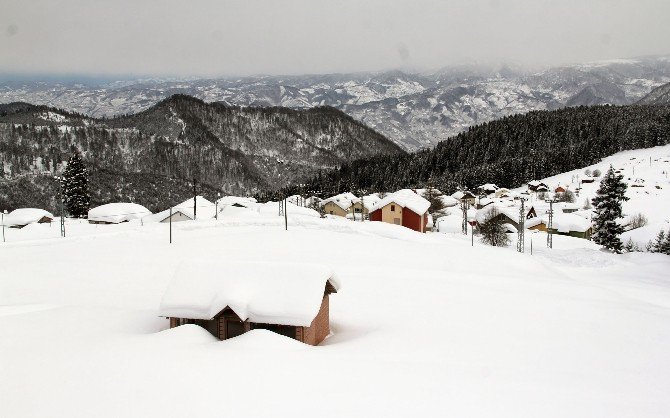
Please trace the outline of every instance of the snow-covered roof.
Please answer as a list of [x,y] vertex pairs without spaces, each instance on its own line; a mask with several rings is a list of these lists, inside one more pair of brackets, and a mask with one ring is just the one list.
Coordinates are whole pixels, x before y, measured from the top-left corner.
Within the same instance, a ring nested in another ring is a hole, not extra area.
[[205,259],[186,261],[179,265],[170,284],[165,291],[159,310],[160,316],[196,319],[211,319],[228,306],[243,320],[260,323],[301,326],[309,326],[319,311],[327,282],[337,290],[339,286],[330,267],[318,264],[292,263],[234,263],[217,260]]
[[450,207],[457,206],[459,203],[458,199],[457,199],[452,196],[443,195],[441,198],[443,203],[446,207]]
[[320,205],[324,205],[331,202],[337,205],[344,210],[347,210],[354,202],[357,198],[353,193],[349,192],[345,192],[328,198],[321,201]]
[[117,203],[110,203],[99,206],[89,210],[88,215],[88,220],[91,221],[100,222],[119,223],[134,219],[138,219],[152,214],[148,209],[141,205],[135,203],[119,202]]
[[[143,218],[143,222],[162,222],[170,217],[170,208],[152,215],[149,215]],[[193,219],[193,212],[191,208],[191,210],[178,208],[172,208],[172,213],[173,217],[176,213],[180,213],[185,216],[191,220]],[[198,207],[198,212],[200,210]]]
[[477,211],[476,217],[477,223],[484,223],[487,219],[494,211],[500,214],[504,215],[512,221],[518,222],[519,216],[519,211],[518,207],[506,207],[496,203],[488,205]]
[[374,211],[383,207],[391,203],[394,203],[404,208],[407,208],[420,215],[422,215],[427,211],[430,206],[430,202],[413,191],[409,189],[402,189],[385,197],[377,202],[369,211]]
[[458,200],[460,200],[467,196],[469,198],[471,198],[476,197],[471,192],[467,191],[458,191],[454,193],[450,196]]
[[371,194],[369,195],[364,196],[361,198],[356,198],[352,200],[353,205],[354,204],[362,202],[361,201],[362,199],[363,203],[363,204],[366,209],[371,210],[374,205],[381,199],[377,194]]
[[494,184],[490,183],[487,183],[480,186],[479,185],[479,189],[484,190],[490,190],[494,191],[498,189],[498,186]]
[[[216,210],[216,205],[202,196],[196,196],[196,205],[195,214],[196,219],[210,219],[214,217]],[[175,206],[173,209],[178,209],[189,216],[190,218],[194,218],[194,200],[195,199],[191,198]]]
[[42,209],[32,208],[19,208],[21,209],[16,209],[4,216],[4,224],[8,226],[19,226],[26,225],[37,222],[44,217],[52,219],[54,218],[54,215],[47,211]]
[[[569,213],[555,213],[552,220],[552,228],[553,228],[562,233],[568,233],[572,231],[579,232],[584,232],[591,228],[591,222],[589,220],[577,215]],[[548,217],[543,217],[541,222],[548,225]]]
[[532,187],[536,187],[543,183],[541,183],[539,180],[533,180],[529,182],[528,181],[528,186]]
[[526,228],[530,228],[538,225],[542,223],[542,219],[539,217],[535,217],[528,219],[524,219],[524,227]]
[[[225,196],[218,199],[219,206],[231,205],[235,204],[247,207],[254,205],[257,202],[255,198],[251,197],[227,196]],[[198,206],[200,205],[200,201],[198,201]]]

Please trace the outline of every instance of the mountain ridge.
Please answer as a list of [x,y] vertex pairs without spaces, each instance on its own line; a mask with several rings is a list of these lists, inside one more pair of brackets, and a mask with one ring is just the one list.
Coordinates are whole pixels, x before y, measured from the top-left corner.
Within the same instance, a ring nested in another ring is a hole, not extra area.
[[[189,196],[192,179],[196,179],[205,193],[252,193],[284,186],[321,170],[335,167],[347,160],[383,153],[405,153],[402,149],[382,135],[333,108],[298,109],[234,107],[180,95],[174,95],[139,113],[106,119],[98,119],[49,107],[20,103],[0,105],[0,167],[4,176],[0,179],[0,206],[16,207],[18,196],[11,190],[11,184],[39,197],[35,199],[43,207],[55,210],[58,187],[53,177],[62,171],[73,147],[79,150],[91,171],[92,183],[92,204],[99,204],[117,200],[128,200],[143,204],[153,210],[163,209],[176,199]],[[172,187],[175,193],[162,189],[161,182]]]
[[380,132],[406,150],[428,148],[475,125],[514,114],[538,110],[551,110],[567,106],[607,104],[625,105],[637,102],[654,88],[670,81],[670,56],[656,56],[622,60],[614,60],[555,67],[538,72],[529,72],[510,66],[461,65],[430,72],[413,73],[401,70],[344,74],[276,76],[260,76],[175,80],[147,79],[90,86],[51,82],[29,82],[0,85],[0,102],[25,101],[53,106],[95,116],[107,116],[138,112],[150,107],[166,97],[178,93],[195,96],[210,103],[221,102],[233,106],[279,106],[300,109],[328,105],[343,111],[355,119]]

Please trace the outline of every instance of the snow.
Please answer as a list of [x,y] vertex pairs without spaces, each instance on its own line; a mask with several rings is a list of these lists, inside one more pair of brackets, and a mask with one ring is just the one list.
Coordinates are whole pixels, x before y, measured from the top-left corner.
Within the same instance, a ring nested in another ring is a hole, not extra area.
[[413,191],[409,189],[403,189],[388,195],[374,204],[374,205],[370,210],[371,212],[381,208],[391,203],[395,203],[404,208],[407,208],[419,215],[423,215],[427,211],[430,206],[430,202]]
[[[356,222],[301,214],[297,207],[289,204],[287,232],[275,202],[258,204],[257,216],[213,219],[172,224],[172,245],[167,224],[132,222],[101,226],[74,219],[66,219],[67,238],[60,238],[59,229],[43,223],[6,231],[7,243],[0,243],[0,416],[16,418],[141,417],[221,417],[248,417],[341,416],[428,417],[664,417],[670,409],[670,326],[670,256],[638,252],[620,255],[603,252],[592,241],[554,234],[553,249],[546,248],[546,234],[527,232],[525,253],[516,253],[513,240],[509,248],[491,248],[459,232],[423,234],[383,222]],[[178,267],[194,260],[207,260],[214,263],[311,263],[329,266],[347,287],[330,299],[331,335],[317,348],[259,330],[222,342],[195,325],[170,329],[157,308]],[[668,208],[667,195],[640,195],[651,220]]]
[[323,265],[304,263],[234,263],[223,260],[207,260],[203,259],[184,262],[178,267],[173,280],[164,294],[159,311],[160,316],[196,319],[211,319],[228,306],[243,320],[259,323],[267,323],[284,325],[309,326],[319,310],[327,281],[337,288],[337,284],[332,269]]
[[47,211],[41,209],[33,208],[20,208],[14,210],[8,214],[4,215],[4,225],[9,226],[21,226],[26,225],[37,222],[44,217],[52,219],[54,218],[54,215]]
[[119,223],[135,219],[139,219],[152,214],[148,209],[141,205],[133,203],[110,203],[108,204],[102,205],[89,210],[88,215],[88,220],[92,221],[114,223]]

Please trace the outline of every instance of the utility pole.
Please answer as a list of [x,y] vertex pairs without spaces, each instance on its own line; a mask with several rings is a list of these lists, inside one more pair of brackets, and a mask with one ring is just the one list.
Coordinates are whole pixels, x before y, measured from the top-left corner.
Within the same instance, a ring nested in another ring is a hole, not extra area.
[[5,237],[5,228],[4,217],[7,212],[7,210],[5,210],[1,212],[2,222],[2,227],[3,243],[6,242]]
[[285,197],[284,200],[284,214],[285,226],[285,230],[287,230],[287,209],[286,205],[287,201]]
[[172,207],[170,207],[169,224],[169,242],[171,245],[172,241],[172,213],[173,215]]
[[193,205],[194,212],[193,210],[194,218],[192,219],[196,220],[197,218],[197,182],[195,178],[193,180],[193,188],[194,202],[194,207]]
[[468,202],[464,200],[461,201],[462,219],[462,233],[467,236],[467,228],[468,222],[467,218]]
[[215,220],[218,220],[218,202],[220,198],[220,193],[217,193],[217,198],[215,202]]
[[523,253],[524,251],[524,236],[525,228],[524,224],[525,218],[525,199],[521,198],[521,205],[519,215],[518,232],[517,251]]
[[553,234],[552,229],[553,231],[553,203],[556,203],[553,199],[549,201],[550,207],[548,214],[547,236],[547,247],[549,248],[553,248]]
[[66,236],[65,227],[64,214],[63,193],[63,187],[61,182],[60,204],[60,213],[61,211],[60,224],[61,236],[64,237]]

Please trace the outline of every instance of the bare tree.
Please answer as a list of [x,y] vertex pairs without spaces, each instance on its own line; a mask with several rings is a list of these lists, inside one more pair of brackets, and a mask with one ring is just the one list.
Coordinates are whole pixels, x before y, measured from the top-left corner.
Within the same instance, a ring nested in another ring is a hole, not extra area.
[[479,230],[482,242],[494,246],[506,247],[510,242],[510,240],[506,233],[502,217],[499,217],[499,212],[493,208],[487,215],[483,222],[479,223]]

